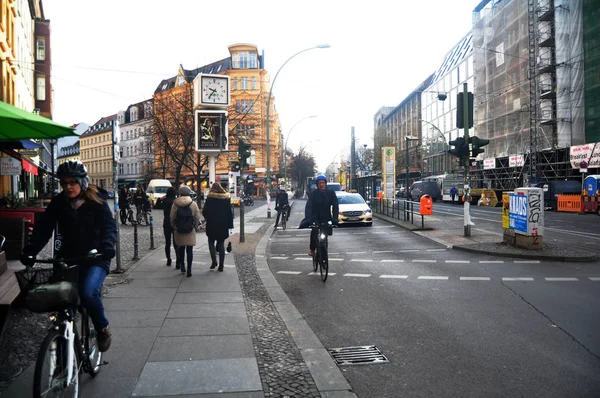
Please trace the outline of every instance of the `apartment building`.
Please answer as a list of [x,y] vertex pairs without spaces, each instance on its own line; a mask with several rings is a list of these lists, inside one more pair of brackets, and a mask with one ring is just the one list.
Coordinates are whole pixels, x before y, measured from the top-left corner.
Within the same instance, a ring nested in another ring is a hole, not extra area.
[[125,111],[119,111],[117,114],[117,119],[119,123],[119,151],[118,172],[119,184],[125,184],[133,187],[138,183],[144,183],[149,181],[153,177],[154,171],[154,151],[153,128],[153,109],[152,100],[146,100],[129,106]]
[[107,190],[112,190],[113,186],[113,153],[114,149],[113,138],[113,129],[117,118],[117,114],[101,118],[83,133],[80,137],[80,152],[81,160],[85,165],[87,169],[91,183]]

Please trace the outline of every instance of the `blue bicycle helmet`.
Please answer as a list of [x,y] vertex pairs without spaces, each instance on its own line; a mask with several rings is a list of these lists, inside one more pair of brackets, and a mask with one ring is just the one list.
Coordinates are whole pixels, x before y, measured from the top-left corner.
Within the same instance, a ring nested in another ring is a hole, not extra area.
[[322,180],[326,182],[327,183],[328,181],[326,177],[327,176],[325,176],[321,174],[317,176],[315,180],[315,183],[317,183]]

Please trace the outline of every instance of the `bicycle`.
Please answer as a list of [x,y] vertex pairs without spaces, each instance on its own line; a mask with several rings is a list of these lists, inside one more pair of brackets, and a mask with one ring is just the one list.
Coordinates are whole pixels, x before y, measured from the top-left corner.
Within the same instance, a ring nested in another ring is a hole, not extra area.
[[149,221],[151,213],[151,211],[147,209],[144,209],[138,213],[136,217],[136,220],[137,224],[144,226],[149,225]]
[[254,205],[254,201],[252,197],[248,195],[247,195],[243,197],[243,202],[245,206],[252,206]]
[[328,238],[329,232],[334,225],[330,222],[318,224],[314,223],[310,225],[310,229],[317,229],[317,246],[314,251],[313,256],[313,271],[316,273],[319,268],[322,281],[325,282],[328,276]]
[[[77,259],[37,259],[35,265],[15,272],[21,291],[26,293],[25,302],[26,307],[34,312],[49,312],[52,325],[43,341],[35,364],[33,389],[34,397],[63,396],[66,391],[68,396],[79,397],[79,380],[83,372],[95,377],[106,362],[102,362],[102,354],[98,349],[95,329],[90,327],[90,319],[85,308],[80,303],[76,282],[78,278],[78,265],[68,266],[67,263],[75,263],[96,258],[101,255],[95,250],[87,256]],[[52,268],[37,264],[51,264]],[[80,317],[76,316],[79,309]]]
[[282,231],[286,229],[287,217],[288,219],[289,206],[282,206],[284,207],[278,210],[277,209],[278,214],[277,219],[281,219],[280,220],[279,224],[276,225],[275,228],[280,225],[282,227]]

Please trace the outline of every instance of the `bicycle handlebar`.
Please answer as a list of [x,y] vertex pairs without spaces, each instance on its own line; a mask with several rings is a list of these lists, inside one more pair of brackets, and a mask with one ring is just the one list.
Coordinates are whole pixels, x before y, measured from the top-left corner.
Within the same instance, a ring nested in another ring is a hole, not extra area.
[[[71,266],[67,265],[67,263],[76,263],[102,258],[103,254],[94,249],[87,254],[86,255],[73,258],[44,258],[38,259],[34,257],[35,263],[46,264],[61,265],[65,268],[73,268],[79,266],[79,264],[75,264]],[[26,268],[34,268],[34,266],[26,266]]]

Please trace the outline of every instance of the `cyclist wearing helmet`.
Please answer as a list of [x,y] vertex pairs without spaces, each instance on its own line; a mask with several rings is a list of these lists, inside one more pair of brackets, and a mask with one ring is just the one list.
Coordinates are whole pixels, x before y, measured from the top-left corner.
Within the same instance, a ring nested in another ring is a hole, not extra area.
[[286,222],[289,218],[289,199],[285,187],[281,186],[277,194],[276,198],[276,202],[275,209],[277,212],[277,216],[275,226],[276,229],[279,223],[280,217],[286,217]]
[[[305,219],[300,223],[300,228],[308,227],[312,222],[319,223],[326,223],[330,221],[334,224],[338,223],[339,206],[337,197],[334,191],[327,188],[327,178],[323,175],[318,175],[315,180],[317,187],[310,195],[305,208]],[[312,256],[317,245],[317,229],[312,229],[310,239],[309,255]]]
[[111,337],[101,298],[101,287],[110,269],[110,259],[115,256],[116,222],[106,200],[107,192],[89,184],[89,178],[85,167],[80,161],[69,161],[60,165],[56,171],[63,191],[53,198],[40,220],[36,223],[29,244],[24,247],[21,262],[29,267],[35,263],[35,257],[45,246],[50,239],[56,224],[62,237],[62,244],[57,255],[63,258],[77,258],[84,257],[95,248],[103,257],[86,264],[79,264],[79,293],[81,301],[89,313],[97,333],[98,346],[101,352],[107,351],[111,343]]

